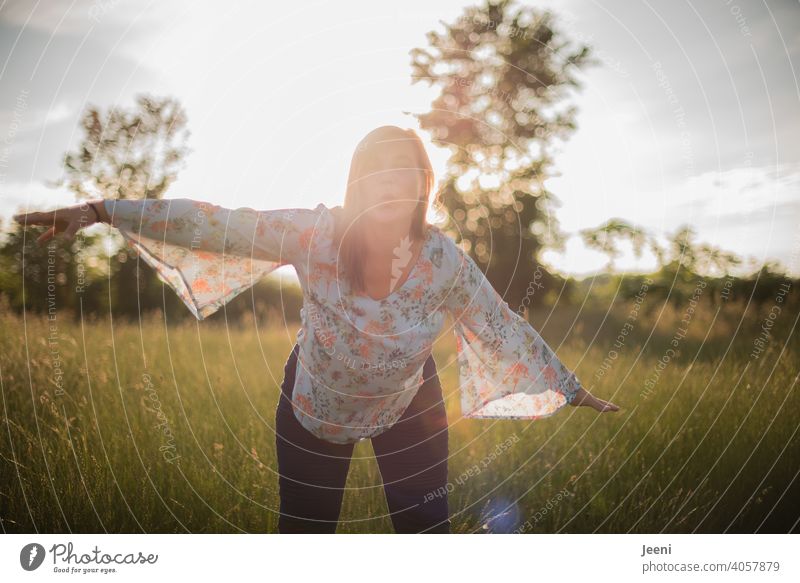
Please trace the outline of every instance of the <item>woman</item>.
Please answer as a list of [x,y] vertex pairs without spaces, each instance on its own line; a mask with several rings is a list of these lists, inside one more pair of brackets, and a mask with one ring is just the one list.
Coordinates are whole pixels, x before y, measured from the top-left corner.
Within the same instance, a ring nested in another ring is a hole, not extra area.
[[533,419],[551,415],[566,405],[591,407],[601,412],[619,410],[616,405],[591,396],[531,326],[502,300],[470,257],[425,218],[434,177],[424,146],[415,132],[384,125],[366,135],[353,155],[344,206],[256,211],[248,208],[230,209],[188,199],[152,200],[101,200],[48,212],[31,213],[14,217],[21,223],[51,226],[39,239],[40,243],[61,232],[70,240],[79,229],[98,220],[112,225],[201,320],[280,265],[293,264],[305,295],[297,341],[286,364],[276,420],[280,499],[279,532],[335,532],[354,443],[369,437],[376,455],[393,524],[397,532],[449,532],[447,489],[448,430],[444,404],[431,348],[449,313],[454,323],[463,417]]

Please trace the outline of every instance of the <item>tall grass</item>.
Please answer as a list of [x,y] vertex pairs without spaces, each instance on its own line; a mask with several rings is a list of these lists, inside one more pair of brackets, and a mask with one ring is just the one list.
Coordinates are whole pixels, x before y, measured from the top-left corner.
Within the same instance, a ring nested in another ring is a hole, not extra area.
[[[697,312],[686,336],[649,391],[644,390],[678,325],[682,313],[658,310],[640,316],[613,360],[607,357],[631,307],[621,305],[607,314],[563,310],[535,316],[534,325],[594,394],[621,405],[622,411],[600,415],[590,409],[569,407],[541,421],[460,419],[453,336],[445,332],[433,350],[447,402],[450,423],[449,502],[454,532],[783,532],[797,529],[800,460],[797,381],[799,358],[796,313],[783,312],[772,331],[767,350],[756,359],[751,354],[764,314],[751,314],[734,305]],[[93,317],[75,325],[71,319],[21,318],[6,311],[0,316],[0,372],[2,411],[0,522],[5,532],[277,532],[278,496],[273,420],[284,368],[297,328],[295,324],[267,329],[193,322],[171,325],[156,316],[133,326]],[[369,440],[356,444],[341,515],[339,532],[392,532],[378,471]]]

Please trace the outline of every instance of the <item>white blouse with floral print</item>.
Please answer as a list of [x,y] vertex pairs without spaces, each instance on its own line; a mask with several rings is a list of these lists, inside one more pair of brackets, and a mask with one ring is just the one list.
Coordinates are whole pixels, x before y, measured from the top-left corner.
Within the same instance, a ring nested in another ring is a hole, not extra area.
[[316,207],[258,211],[248,208],[230,209],[190,199],[140,200],[105,200],[111,224],[121,232],[127,242],[181,298],[198,320],[204,319],[281,265],[293,265],[297,272],[304,299],[297,339],[299,354],[292,400],[296,419],[315,436],[336,443],[353,443],[385,432],[400,418],[421,385],[423,366],[448,314],[452,315],[456,340],[462,416],[469,418],[533,419],[550,416],[572,400],[581,385],[575,375],[563,365],[535,329],[501,298],[472,259],[457,244],[433,225],[428,229],[421,253],[405,281],[382,301],[351,291],[345,277],[338,276],[333,213],[322,203]]

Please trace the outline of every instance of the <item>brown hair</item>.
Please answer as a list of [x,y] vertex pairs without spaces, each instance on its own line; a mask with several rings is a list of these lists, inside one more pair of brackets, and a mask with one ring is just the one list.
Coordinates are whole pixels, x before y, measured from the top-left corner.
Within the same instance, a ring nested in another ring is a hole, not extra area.
[[417,167],[421,169],[424,175],[422,196],[413,213],[410,236],[414,241],[423,238],[430,226],[426,219],[427,208],[434,183],[434,177],[431,163],[422,141],[413,129],[403,129],[396,126],[387,125],[379,127],[371,131],[361,140],[352,157],[342,215],[335,232],[334,239],[339,251],[339,272],[347,277],[353,290],[359,292],[364,290],[363,268],[365,255],[365,246],[363,218],[366,209],[360,191],[360,183],[364,175],[364,164],[368,151],[381,141],[402,139],[411,141],[416,153]]

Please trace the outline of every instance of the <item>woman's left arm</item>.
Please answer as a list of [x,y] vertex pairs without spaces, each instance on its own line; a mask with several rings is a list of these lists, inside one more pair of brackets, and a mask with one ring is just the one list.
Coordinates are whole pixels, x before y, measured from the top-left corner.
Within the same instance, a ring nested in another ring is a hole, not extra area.
[[584,389],[575,374],[565,366],[535,329],[520,315],[512,310],[496,291],[471,257],[453,243],[455,273],[446,303],[454,321],[462,393],[461,398],[462,412],[466,417],[487,418],[501,417],[514,418],[537,418],[551,415],[567,404],[592,406],[597,400]]

